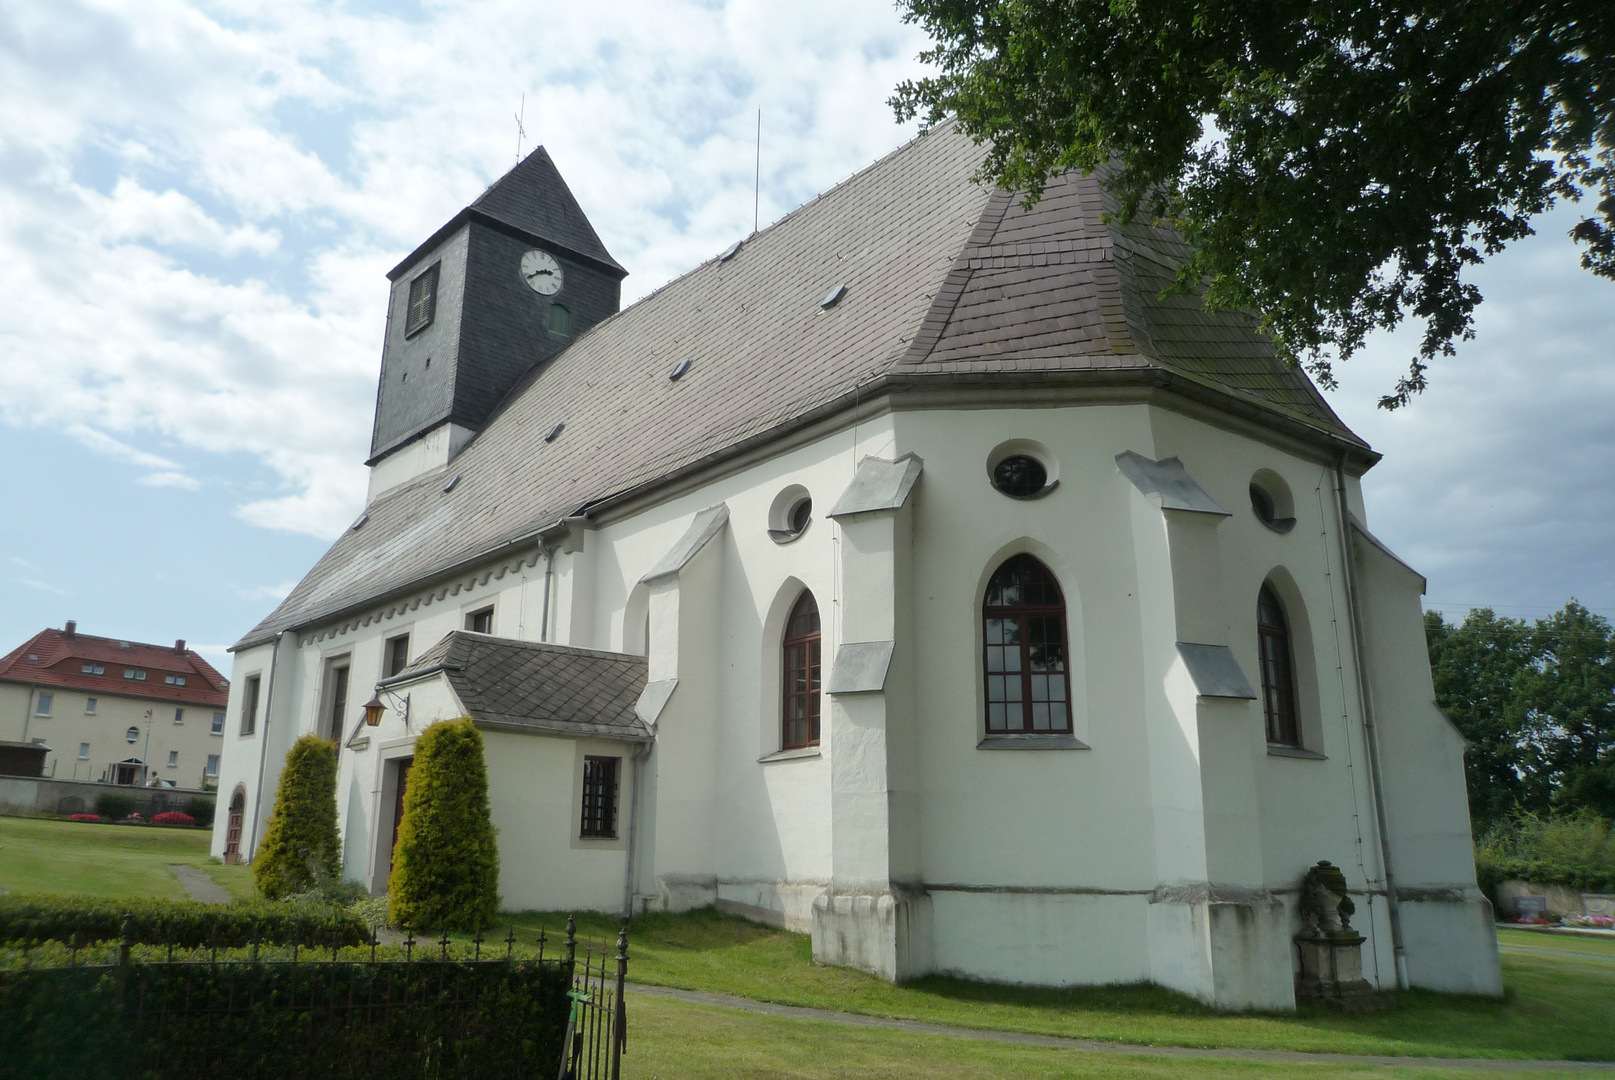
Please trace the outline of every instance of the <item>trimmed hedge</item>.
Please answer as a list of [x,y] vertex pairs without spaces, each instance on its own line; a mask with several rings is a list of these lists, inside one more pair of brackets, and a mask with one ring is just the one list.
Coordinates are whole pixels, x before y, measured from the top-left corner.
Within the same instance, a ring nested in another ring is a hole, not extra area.
[[0,970],[0,1080],[190,1080],[201,1075],[260,1080],[315,1076],[335,1080],[485,1080],[552,1075],[559,1061],[568,1007],[568,973],[563,965],[530,961],[478,963],[427,961],[413,963],[201,964],[131,963],[124,967],[83,967],[48,970]]
[[334,940],[343,945],[360,945],[370,942],[370,930],[364,921],[346,910],[263,902],[216,905],[192,901],[11,896],[0,898],[0,942],[94,942],[120,939],[124,914],[132,915],[132,933],[136,943],[185,947],[244,947],[256,941],[266,944],[302,944],[328,948]]
[[416,740],[391,876],[389,922],[398,927],[474,930],[491,924],[498,911],[499,854],[490,812],[483,738],[469,717],[432,724]]
[[266,898],[274,900],[316,888],[339,878],[340,843],[337,827],[336,783],[337,764],[335,744],[312,734],[300,737],[289,750],[277,789],[275,804],[261,844],[251,863],[256,885]]
[[1545,817],[1527,813],[1493,827],[1476,842],[1476,868],[1478,884],[1492,898],[1498,883],[1509,878],[1599,892],[1615,891],[1615,830],[1610,821],[1593,811],[1584,809]]
[[111,821],[120,821],[126,818],[137,809],[137,801],[134,796],[111,792],[105,792],[96,796],[94,804],[94,812],[104,819]]

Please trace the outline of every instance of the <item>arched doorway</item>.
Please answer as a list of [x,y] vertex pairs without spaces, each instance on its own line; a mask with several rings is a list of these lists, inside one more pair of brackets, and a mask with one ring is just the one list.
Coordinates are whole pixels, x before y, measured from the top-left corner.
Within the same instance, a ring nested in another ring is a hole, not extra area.
[[227,866],[239,863],[241,858],[240,845],[243,826],[245,803],[245,792],[244,785],[238,785],[232,794],[228,808],[227,835],[223,858]]

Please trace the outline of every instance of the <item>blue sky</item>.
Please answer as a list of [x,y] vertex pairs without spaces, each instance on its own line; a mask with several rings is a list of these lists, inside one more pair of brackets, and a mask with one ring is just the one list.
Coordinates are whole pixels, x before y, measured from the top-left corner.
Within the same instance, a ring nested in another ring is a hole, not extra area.
[[[389,267],[515,161],[519,107],[531,145],[546,145],[614,256],[631,270],[624,299],[641,296],[750,231],[756,110],[763,109],[762,220],[767,223],[889,150],[913,132],[894,123],[885,100],[925,43],[888,5],[846,0],[705,3],[635,0],[605,5],[457,2],[400,4],[0,1],[0,447],[12,509],[0,530],[0,651],[70,617],[90,632],[163,642],[183,636],[214,655],[264,615],[360,509]],[[1371,528],[1431,579],[1430,603],[1451,610],[1484,603],[1523,617],[1548,613],[1570,596],[1615,615],[1615,363],[1615,285],[1585,275],[1564,235],[1575,214],[1560,212],[1475,276],[1487,297],[1476,339],[1433,371],[1433,390],[1397,415],[1373,408],[1413,350],[1413,334],[1385,335],[1346,366],[1332,403],[1387,458],[1367,479]]]

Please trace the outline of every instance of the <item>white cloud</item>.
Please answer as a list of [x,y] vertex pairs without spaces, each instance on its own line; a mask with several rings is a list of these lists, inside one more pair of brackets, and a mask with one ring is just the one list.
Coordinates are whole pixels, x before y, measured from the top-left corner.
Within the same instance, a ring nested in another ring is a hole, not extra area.
[[272,585],[260,585],[247,587],[237,586],[233,589],[241,599],[254,602],[269,601],[277,603],[285,598],[297,584],[297,580],[288,580]]
[[197,490],[202,486],[200,482],[180,472],[172,471],[164,471],[141,476],[136,482],[142,485],[152,487],[169,487],[187,490]]
[[922,42],[888,7],[847,0],[810,4],[633,0],[606,8],[475,0],[432,5],[419,23],[301,0],[277,5],[114,0],[94,5],[68,2],[0,10],[0,293],[8,297],[8,319],[0,328],[0,421],[22,427],[69,426],[84,445],[148,470],[137,482],[189,488],[199,482],[146,444],[257,462],[277,479],[273,490],[239,489],[238,516],[262,527],[333,537],[356,515],[366,486],[363,473],[386,292],[383,272],[514,162],[514,109],[525,92],[528,144],[546,144],[612,252],[633,270],[624,297],[639,297],[751,230],[755,108],[764,109],[761,214],[766,223],[891,148],[902,136],[882,103]]
[[61,595],[67,595],[67,590],[56,586],[49,583],[27,578],[18,578],[17,581],[21,584],[37,590],[50,592]]

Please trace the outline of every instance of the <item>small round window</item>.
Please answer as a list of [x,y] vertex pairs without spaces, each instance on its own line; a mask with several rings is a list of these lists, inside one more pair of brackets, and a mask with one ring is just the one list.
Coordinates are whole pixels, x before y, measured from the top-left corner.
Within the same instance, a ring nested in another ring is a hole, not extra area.
[[769,514],[769,536],[777,543],[787,543],[800,537],[808,528],[812,520],[813,503],[809,492],[801,485],[792,485],[779,493],[771,506]]
[[1249,497],[1253,513],[1264,526],[1277,533],[1287,533],[1295,527],[1294,504],[1287,484],[1273,471],[1264,469],[1254,475],[1249,486]]
[[994,467],[992,475],[993,486],[1002,493],[1017,498],[1029,498],[1042,492],[1048,485],[1047,471],[1041,462],[1029,455],[1017,454],[1005,458]]
[[126,741],[132,744],[136,742],[140,737],[140,733],[137,727],[131,726],[125,732]]

